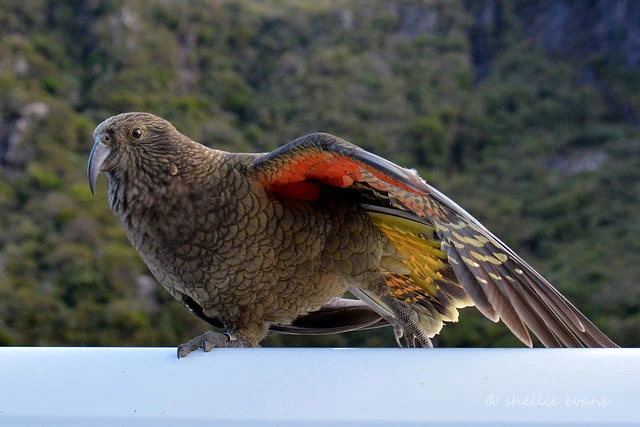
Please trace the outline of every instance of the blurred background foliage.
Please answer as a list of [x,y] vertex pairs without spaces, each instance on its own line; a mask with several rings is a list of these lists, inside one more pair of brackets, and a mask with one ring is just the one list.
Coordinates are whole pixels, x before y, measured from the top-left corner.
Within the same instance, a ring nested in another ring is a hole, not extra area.
[[[417,169],[428,181],[460,203],[521,254],[621,346],[640,345],[640,86],[640,3],[621,1],[541,1],[359,0],[299,2],[291,0],[113,1],[7,0],[0,3],[0,345],[176,345],[208,329],[156,284],[106,205],[106,179],[100,178],[96,197],[91,197],[85,175],[93,128],[109,115],[141,109],[168,118],[180,131],[207,145],[234,151],[266,151],[313,130],[331,132],[405,166]],[[443,346],[520,346],[505,328],[466,308],[459,323],[446,326],[438,342]],[[325,337],[269,337],[265,345],[395,345],[389,330]]]

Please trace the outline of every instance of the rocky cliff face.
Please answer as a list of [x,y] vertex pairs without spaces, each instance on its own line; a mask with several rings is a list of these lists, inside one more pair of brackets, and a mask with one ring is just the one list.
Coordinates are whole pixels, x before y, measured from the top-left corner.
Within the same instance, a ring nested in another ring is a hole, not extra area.
[[593,59],[607,59],[632,68],[640,68],[640,2],[625,0],[548,0],[546,1],[527,2],[518,11],[524,27],[525,34],[550,53],[563,56]]
[[518,31],[548,53],[559,57],[583,60],[601,60],[635,69],[640,68],[640,2],[624,0],[559,0],[508,2],[500,0],[490,0],[479,3],[473,3],[470,9],[474,16],[474,25],[471,31],[473,58],[481,78],[486,74],[488,65],[498,49],[502,47],[508,28]]
[[49,108],[47,104],[43,102],[34,102],[23,107],[18,116],[11,119],[0,120],[0,165],[21,167],[25,165],[32,155],[33,149],[30,143],[30,137],[38,123],[48,114]]

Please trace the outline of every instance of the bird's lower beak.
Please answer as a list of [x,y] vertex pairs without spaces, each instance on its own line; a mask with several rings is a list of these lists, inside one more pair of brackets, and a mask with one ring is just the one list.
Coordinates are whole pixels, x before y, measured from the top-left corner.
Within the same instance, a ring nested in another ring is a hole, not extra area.
[[90,189],[92,194],[94,194],[95,185],[98,175],[102,168],[103,163],[110,153],[110,148],[102,143],[97,138],[94,144],[89,157],[87,173]]

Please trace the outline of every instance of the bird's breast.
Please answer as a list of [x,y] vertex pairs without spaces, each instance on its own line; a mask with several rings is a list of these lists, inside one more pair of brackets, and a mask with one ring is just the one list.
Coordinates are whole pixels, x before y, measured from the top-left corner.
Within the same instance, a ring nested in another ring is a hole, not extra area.
[[293,315],[313,309],[344,292],[351,279],[377,267],[380,256],[380,237],[367,214],[348,201],[321,200],[311,203],[272,198],[258,186],[247,181],[228,179],[226,188],[184,191],[179,197],[168,197],[147,205],[137,217],[130,217],[126,226],[130,240],[156,278],[166,287],[186,294],[211,312],[223,317],[226,311],[232,317],[241,310],[260,312],[266,317],[276,319]]

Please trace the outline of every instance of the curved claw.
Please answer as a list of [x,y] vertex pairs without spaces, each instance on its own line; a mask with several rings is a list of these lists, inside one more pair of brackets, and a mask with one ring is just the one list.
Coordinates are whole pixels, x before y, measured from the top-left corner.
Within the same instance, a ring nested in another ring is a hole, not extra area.
[[403,328],[397,323],[393,325],[394,334],[396,342],[399,348],[403,347],[401,340],[404,334]]

